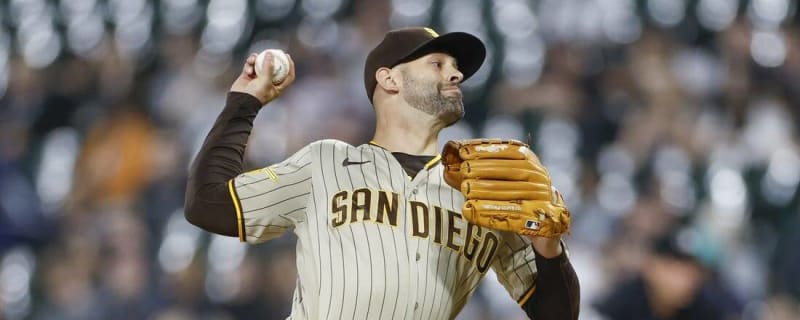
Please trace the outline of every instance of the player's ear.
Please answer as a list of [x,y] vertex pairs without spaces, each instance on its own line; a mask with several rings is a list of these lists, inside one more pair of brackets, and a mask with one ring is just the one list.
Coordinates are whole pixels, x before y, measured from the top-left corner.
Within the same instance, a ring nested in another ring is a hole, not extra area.
[[399,92],[399,83],[400,83],[391,69],[384,67],[377,69],[375,75],[378,86],[384,90],[390,92],[395,93]]

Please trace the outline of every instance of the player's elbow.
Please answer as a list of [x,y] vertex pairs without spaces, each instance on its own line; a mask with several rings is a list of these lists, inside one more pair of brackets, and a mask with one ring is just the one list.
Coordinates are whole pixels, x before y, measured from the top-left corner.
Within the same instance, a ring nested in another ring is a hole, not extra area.
[[202,203],[202,196],[200,190],[203,190],[197,186],[195,180],[190,178],[187,183],[184,201],[184,217],[191,224],[201,228],[207,230],[207,219],[204,219],[204,209]]
[[206,231],[222,235],[235,236],[237,235],[226,227],[217,219],[213,213],[202,205],[199,205],[194,201],[187,199],[187,200],[184,206],[184,216],[187,221],[193,225],[198,227]]
[[196,201],[195,196],[196,195],[187,193],[184,200],[184,216],[187,221],[193,225],[203,228],[202,223],[203,219],[200,218],[201,214],[199,208],[195,205]]
[[227,236],[238,236],[236,213],[230,203],[231,200],[225,192],[226,191],[224,183],[219,185],[202,188],[196,191],[190,185],[185,196],[184,209],[184,217],[190,223],[206,231]]

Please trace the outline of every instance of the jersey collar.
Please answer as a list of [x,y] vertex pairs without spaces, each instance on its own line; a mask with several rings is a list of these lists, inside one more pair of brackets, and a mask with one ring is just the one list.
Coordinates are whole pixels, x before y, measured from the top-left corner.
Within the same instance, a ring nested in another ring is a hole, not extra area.
[[[441,154],[437,154],[437,155],[425,164],[424,169],[428,170],[437,164],[441,159]],[[369,145],[375,146],[385,150],[391,153],[389,150],[377,143],[373,140],[371,140],[370,142],[369,140]]]

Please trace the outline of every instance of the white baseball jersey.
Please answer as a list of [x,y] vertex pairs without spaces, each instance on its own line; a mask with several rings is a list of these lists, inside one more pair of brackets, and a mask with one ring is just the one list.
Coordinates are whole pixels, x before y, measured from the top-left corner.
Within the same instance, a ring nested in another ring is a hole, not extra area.
[[437,156],[413,178],[407,175],[401,165],[390,152],[374,144],[366,144],[355,147],[341,141],[323,140],[308,145],[281,163],[242,174],[229,181],[229,189],[236,205],[240,240],[250,243],[264,242],[292,228],[297,236],[297,260],[298,276],[290,319],[453,319],[466,303],[489,267],[493,268],[512,298],[523,304],[535,290],[536,270],[532,246],[527,239],[516,234],[487,229],[469,223],[460,215],[464,196],[443,181],[443,166]]

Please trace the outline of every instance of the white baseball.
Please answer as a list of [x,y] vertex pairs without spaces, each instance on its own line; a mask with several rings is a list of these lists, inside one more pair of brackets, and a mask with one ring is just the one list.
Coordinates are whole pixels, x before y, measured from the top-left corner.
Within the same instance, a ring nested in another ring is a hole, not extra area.
[[267,52],[271,54],[273,58],[272,60],[273,70],[272,80],[273,84],[280,84],[286,77],[288,75],[290,66],[287,54],[283,51],[278,49],[267,49],[258,54],[255,64],[256,76],[262,76],[262,70],[264,66],[264,62]]

